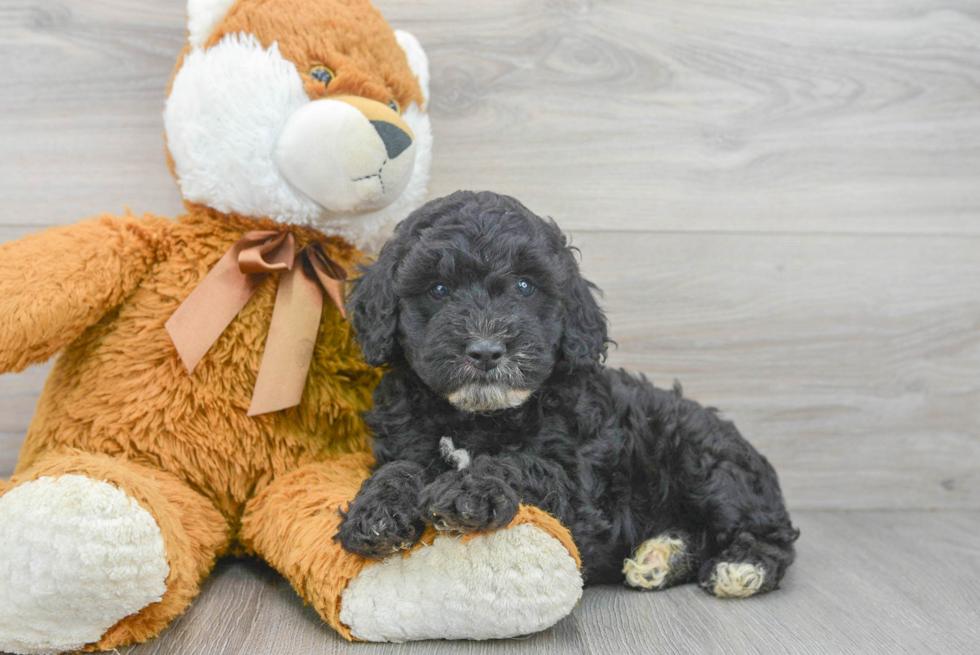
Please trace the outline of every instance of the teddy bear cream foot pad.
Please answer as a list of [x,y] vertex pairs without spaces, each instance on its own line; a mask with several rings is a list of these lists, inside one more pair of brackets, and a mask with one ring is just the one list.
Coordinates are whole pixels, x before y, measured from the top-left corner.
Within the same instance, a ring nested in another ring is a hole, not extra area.
[[112,625],[162,597],[169,572],[162,535],[152,516],[122,491],[106,483],[75,475],[67,475],[57,478],[44,477],[21,485],[0,498],[0,625],[0,648],[14,652],[58,652],[75,649],[98,640]]
[[[414,549],[379,563],[348,553],[335,541],[341,510],[355,495],[373,463],[362,417],[380,373],[366,364],[339,305],[337,289],[386,235],[386,228],[423,202],[430,164],[432,139],[427,110],[429,75],[426,55],[413,35],[392,30],[368,0],[191,0],[188,4],[188,43],[177,63],[164,115],[168,161],[185,200],[186,212],[174,220],[150,215],[105,215],[0,245],[0,373],[18,371],[56,356],[12,479],[0,482],[0,651],[24,653],[112,649],[154,638],[190,606],[219,556],[245,551],[273,565],[334,630],[347,639],[388,640],[509,637],[546,628],[570,612],[582,593],[578,553],[566,528],[545,512],[527,506],[507,529],[493,535],[464,538],[427,534]],[[288,329],[299,314],[307,321],[301,334]]]

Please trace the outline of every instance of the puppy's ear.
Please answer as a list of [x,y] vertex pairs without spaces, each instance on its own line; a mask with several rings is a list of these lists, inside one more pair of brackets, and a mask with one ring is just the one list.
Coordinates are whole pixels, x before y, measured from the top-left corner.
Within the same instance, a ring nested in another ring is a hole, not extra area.
[[346,305],[348,314],[367,363],[375,367],[390,363],[400,356],[400,347],[397,337],[398,313],[398,300],[394,287],[394,279],[399,257],[394,238],[382,248],[376,262],[363,268],[363,274],[355,280]]
[[571,248],[566,248],[568,275],[565,291],[565,307],[564,332],[560,350],[562,360],[570,369],[591,368],[599,366],[606,357],[608,337],[606,316],[593,295],[593,291],[598,292],[596,285],[584,279],[580,273]]

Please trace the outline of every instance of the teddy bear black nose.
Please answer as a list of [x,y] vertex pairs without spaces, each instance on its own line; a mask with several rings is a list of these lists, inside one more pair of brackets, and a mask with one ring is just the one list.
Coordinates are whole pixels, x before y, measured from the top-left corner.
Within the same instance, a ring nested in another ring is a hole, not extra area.
[[389,159],[394,159],[410,146],[412,142],[411,138],[407,133],[397,126],[389,122],[377,120],[372,120],[372,124],[384,143],[387,153]]
[[484,371],[488,371],[496,368],[505,351],[504,346],[499,342],[487,340],[479,340],[470,344],[467,349],[467,354],[475,367]]

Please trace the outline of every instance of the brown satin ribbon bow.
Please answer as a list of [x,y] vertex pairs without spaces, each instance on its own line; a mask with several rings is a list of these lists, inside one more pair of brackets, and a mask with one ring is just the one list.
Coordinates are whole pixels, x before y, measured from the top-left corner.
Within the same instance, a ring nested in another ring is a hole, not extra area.
[[250,231],[243,236],[218,262],[178,308],[165,325],[185,366],[191,372],[249,300],[269,274],[280,272],[280,279],[268,335],[248,414],[254,416],[295,406],[300,403],[311,361],[320,321],[324,294],[331,298],[343,316],[343,283],[347,272],[327,256],[320,243],[312,243],[297,254],[294,235],[290,232]]

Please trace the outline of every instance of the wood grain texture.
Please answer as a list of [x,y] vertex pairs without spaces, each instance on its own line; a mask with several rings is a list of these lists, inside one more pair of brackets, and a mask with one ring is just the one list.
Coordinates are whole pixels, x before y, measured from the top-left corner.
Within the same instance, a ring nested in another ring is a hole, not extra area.
[[[463,188],[490,188],[516,196],[571,230],[587,274],[603,287],[617,348],[609,363],[645,372],[659,385],[681,379],[689,396],[720,407],[777,466],[792,509],[959,509],[939,512],[794,512],[803,530],[799,558],[780,592],[745,602],[719,602],[690,587],[649,595],[611,587],[591,589],[575,612],[553,629],[522,641],[349,645],[331,633],[272,570],[249,560],[224,561],[193,608],[159,639],[127,653],[377,653],[974,653],[980,638],[980,550],[980,469],[980,46],[980,7],[971,0],[707,0],[695,3],[678,0],[507,0],[376,0],[392,24],[416,33],[431,57],[435,149],[431,196]],[[0,241],[104,212],[179,214],[181,199],[164,162],[161,118],[166,86],[184,37],[184,0],[3,0],[0,14]],[[0,378],[0,478],[10,475],[50,364]]]
[[[980,10],[972,0],[829,1],[711,0],[704,2],[625,0],[528,0],[493,3],[379,0],[391,23],[414,31],[430,53],[436,148],[432,192],[439,195],[461,187],[491,188],[519,196],[578,230],[621,229],[979,234],[980,195]],[[166,84],[184,35],[182,0],[6,0],[0,8],[0,57],[7,63],[0,81],[0,152],[2,159],[0,224],[50,224],[130,205],[134,211],[176,212],[180,201],[163,163],[160,119]]]
[[[392,23],[416,31],[431,55],[433,71],[433,115],[437,133],[433,195],[472,185],[515,193],[537,212],[556,216],[583,249],[585,271],[605,288],[615,338],[621,343],[610,362],[648,373],[658,384],[680,378],[694,398],[722,407],[778,466],[793,508],[980,507],[980,413],[978,409],[978,259],[980,103],[976,81],[978,12],[966,1],[914,0],[876,3],[672,2],[381,2]],[[0,77],[0,239],[105,211],[178,213],[181,200],[163,162],[160,115],[166,83],[183,38],[183,2],[152,0],[9,0],[0,6],[0,54],[9,64]],[[0,377],[0,440],[6,453],[17,451],[48,368]]]
[[5,479],[10,477],[14,470],[19,452],[22,435],[18,433],[12,433],[0,431],[0,478]]
[[576,229],[625,230],[979,233],[980,165],[980,9],[973,1],[879,0],[857,4],[843,0],[661,2],[568,0],[445,4],[439,0],[405,3],[381,2],[391,21],[415,31],[433,58],[432,93],[437,140],[432,190],[439,194],[461,187],[490,188],[522,197]]
[[[645,373],[661,387],[680,379],[690,397],[722,409],[777,467],[790,506],[797,509],[916,508],[979,508],[980,500],[980,238],[907,236],[603,233],[572,233],[573,242],[581,249],[584,272],[604,289],[612,336],[618,343],[608,363]],[[19,437],[27,430],[48,367],[34,367],[20,374],[0,377],[0,431]]]
[[81,0],[6,0],[0,4],[0,59],[5,63],[0,79],[0,163],[0,224],[19,227],[66,223],[104,212],[123,212],[127,204],[136,212],[176,213],[181,208],[180,196],[165,164],[161,114],[170,75],[184,37],[184,2],[172,0],[113,0],[92,2]]
[[619,342],[608,363],[645,372],[661,387],[680,379],[690,397],[722,409],[776,466],[791,507],[798,508],[980,507],[980,239],[962,237],[815,235],[577,233],[572,240],[581,248],[584,271],[604,290],[613,339]]
[[296,655],[330,654],[413,655],[506,653],[563,654],[659,653],[670,654],[857,654],[936,653],[973,655],[980,640],[980,595],[975,581],[980,577],[980,514],[973,512],[903,512],[802,513],[797,516],[803,531],[797,561],[778,592],[745,601],[720,601],[689,585],[660,593],[636,592],[614,586],[590,588],[572,614],[552,629],[525,639],[487,642],[423,642],[404,644],[349,644],[331,632],[274,571],[249,559],[224,561],[192,608],[157,640],[123,651],[126,655],[270,653]]

